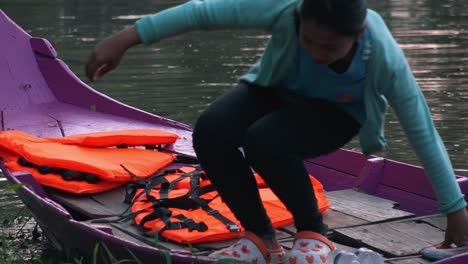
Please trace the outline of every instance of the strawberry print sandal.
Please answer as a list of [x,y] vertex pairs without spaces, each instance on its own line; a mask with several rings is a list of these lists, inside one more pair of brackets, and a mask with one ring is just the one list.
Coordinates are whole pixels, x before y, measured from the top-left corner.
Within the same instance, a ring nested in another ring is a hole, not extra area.
[[243,237],[239,241],[227,248],[211,253],[208,257],[212,258],[217,260],[217,263],[241,263],[264,264],[272,264],[283,263],[285,252],[283,248],[281,247],[277,249],[268,249],[264,244],[260,238],[251,232],[246,231]]
[[294,237],[294,243],[292,248],[290,252],[285,256],[284,263],[287,264],[321,264],[326,263],[327,256],[331,251],[335,249],[334,243],[329,240],[324,236],[320,234],[310,231],[302,231],[297,233]]

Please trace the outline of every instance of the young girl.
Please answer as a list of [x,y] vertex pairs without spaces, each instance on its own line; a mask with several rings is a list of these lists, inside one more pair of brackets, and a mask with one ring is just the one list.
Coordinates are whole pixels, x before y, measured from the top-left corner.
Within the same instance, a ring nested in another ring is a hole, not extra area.
[[[238,29],[243,28],[263,29],[272,35],[261,59],[240,79],[239,85],[216,100],[201,115],[194,128],[193,145],[199,160],[208,177],[246,230],[245,236],[228,249],[212,254],[214,258],[233,258],[259,263],[289,262],[293,258],[299,263],[321,263],[335,245],[324,236],[327,229],[317,208],[316,199],[303,163],[303,159],[316,157],[335,151],[358,134],[363,154],[371,154],[382,149],[386,144],[383,134],[383,124],[387,101],[391,105],[433,185],[442,212],[446,214],[448,220],[445,240],[439,247],[468,245],[468,215],[464,198],[456,181],[453,170],[444,146],[434,126],[425,100],[403,54],[380,16],[366,7],[365,0],[194,0],[141,19],[133,26],[125,29],[100,42],[96,47],[86,67],[87,77],[94,80],[116,67],[127,49],[139,43],[150,44],[175,35],[193,30]],[[287,257],[275,237],[275,231],[261,203],[251,168],[260,173],[270,187],[293,215],[298,232],[295,236],[294,246]]]

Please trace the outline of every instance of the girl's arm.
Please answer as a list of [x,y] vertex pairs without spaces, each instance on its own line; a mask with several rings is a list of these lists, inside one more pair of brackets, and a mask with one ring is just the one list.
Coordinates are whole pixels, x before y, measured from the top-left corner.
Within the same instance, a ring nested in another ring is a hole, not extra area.
[[429,177],[438,200],[441,212],[447,215],[447,228],[444,242],[440,246],[447,249],[453,243],[459,246],[468,245],[468,214],[466,208],[467,204],[458,184],[456,180],[452,165],[445,147],[435,127],[426,101],[413,75],[407,62],[403,59],[402,67],[397,67],[392,77],[393,81],[384,93],[390,104],[394,110],[410,143]]
[[257,29],[271,32],[281,16],[282,12],[292,6],[296,6],[296,1],[292,0],[193,0],[183,4],[157,13],[143,18],[136,22],[136,27],[141,39],[143,43],[150,44],[175,35],[195,30],[245,29]]
[[97,44],[86,66],[86,74],[89,79],[94,81],[119,65],[126,50],[135,45],[141,43],[148,45],[166,38],[194,30],[240,29],[259,29],[271,32],[277,24],[281,26],[280,19],[293,19],[288,16],[282,16],[285,10],[296,7],[296,0],[192,0],[181,5],[170,8],[138,20],[135,25],[114,34]]
[[115,69],[120,63],[126,50],[142,42],[141,41],[135,28],[135,26],[131,26],[120,31],[103,40],[96,45],[86,65],[85,69],[86,75],[90,80],[95,81],[111,70]]

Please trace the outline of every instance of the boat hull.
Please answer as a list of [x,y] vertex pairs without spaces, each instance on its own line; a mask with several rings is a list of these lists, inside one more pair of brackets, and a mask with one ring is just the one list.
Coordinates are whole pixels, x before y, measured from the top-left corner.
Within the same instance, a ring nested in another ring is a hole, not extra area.
[[[167,147],[166,150],[193,157],[194,153],[191,144],[191,128],[187,125],[157,116],[123,104],[107,96],[96,91],[77,78],[64,62],[57,58],[57,54],[50,43],[44,39],[32,37],[19,27],[0,10],[0,56],[0,60],[6,60],[6,63],[0,63],[0,75],[4,83],[0,98],[1,120],[1,130],[18,129],[38,136],[57,137],[87,132],[135,128],[154,128],[163,129],[180,135],[182,139],[175,144]],[[132,259],[135,255],[141,263],[165,263],[169,257],[173,263],[212,263],[209,258],[194,255],[189,251],[169,251],[119,238],[108,227],[91,224],[76,220],[69,211],[49,197],[46,192],[29,173],[11,173],[0,161],[0,167],[9,182],[26,184],[16,190],[19,197],[29,209],[49,239],[56,247],[79,252],[81,255],[90,257],[98,243],[100,247],[99,258],[108,258],[103,243],[117,259]],[[419,215],[429,215],[437,212],[437,203],[429,181],[420,167],[376,157],[367,157],[355,151],[341,150],[324,157],[305,161],[308,171],[323,183],[327,192],[358,187],[368,194],[398,202],[400,209]],[[459,264],[468,263],[468,253],[436,263],[445,264]],[[468,195],[468,179],[461,177],[456,178],[464,193]]]

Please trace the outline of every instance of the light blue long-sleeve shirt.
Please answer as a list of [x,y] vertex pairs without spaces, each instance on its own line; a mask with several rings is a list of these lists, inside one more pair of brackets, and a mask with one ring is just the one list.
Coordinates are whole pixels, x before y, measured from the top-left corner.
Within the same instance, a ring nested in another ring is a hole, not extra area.
[[351,115],[357,121],[362,125],[365,121],[365,111],[364,92],[367,82],[367,62],[369,58],[370,46],[370,34],[368,30],[365,30],[363,35],[356,44],[356,49],[352,59],[346,70],[339,73],[330,68],[328,65],[321,65],[316,63],[308,52],[300,46],[297,47],[297,57],[296,64],[290,68],[286,79],[281,85],[286,87],[293,92],[309,98],[320,98],[333,103],[342,110]]
[[[384,119],[388,102],[394,110],[410,143],[424,168],[435,190],[441,212],[448,213],[457,211],[467,206],[464,197],[456,181],[452,166],[443,142],[435,128],[425,99],[410,69],[403,52],[390,33],[382,18],[374,11],[368,10],[366,26],[371,36],[371,53],[369,54],[367,84],[364,92],[366,115],[366,120],[359,133],[359,140],[363,154],[371,154],[381,150],[387,145],[384,135]],[[136,22],[136,28],[142,43],[150,44],[175,35],[194,30],[239,29],[260,29],[270,33],[271,37],[261,58],[241,79],[265,87],[279,84],[287,78],[288,70],[296,63],[298,40],[295,28],[295,11],[300,0],[193,0],[183,4],[143,18]]]

